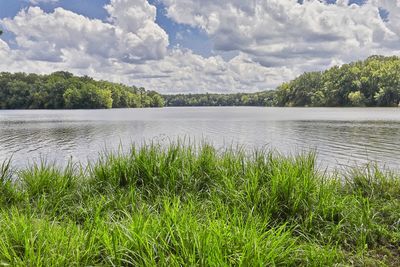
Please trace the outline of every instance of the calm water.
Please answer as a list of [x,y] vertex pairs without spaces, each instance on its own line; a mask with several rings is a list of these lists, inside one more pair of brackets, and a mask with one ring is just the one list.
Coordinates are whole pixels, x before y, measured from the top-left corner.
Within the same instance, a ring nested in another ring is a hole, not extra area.
[[239,144],[250,150],[254,148],[272,148],[284,153],[293,153],[316,149],[321,165],[333,167],[361,164],[370,161],[375,161],[387,167],[400,169],[400,109],[306,108],[270,108],[238,107],[226,108],[214,107],[212,108],[179,108],[145,109],[50,111],[0,111],[0,161],[13,156],[14,165],[21,166],[45,158],[61,162],[69,158],[84,161],[96,159],[98,152],[106,149],[116,149],[120,144],[125,145],[133,143],[140,144],[144,141],[155,141],[165,143],[184,137],[197,141],[206,140],[220,148]]

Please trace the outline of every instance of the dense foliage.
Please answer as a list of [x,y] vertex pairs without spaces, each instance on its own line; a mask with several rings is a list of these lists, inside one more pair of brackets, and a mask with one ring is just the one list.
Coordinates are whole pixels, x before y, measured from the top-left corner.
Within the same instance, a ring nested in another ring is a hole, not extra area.
[[163,95],[167,106],[272,106],[274,102],[274,91],[264,91],[266,92],[252,93],[224,94],[189,94],[167,95]]
[[283,84],[277,88],[275,98],[276,105],[281,106],[395,106],[399,105],[400,99],[400,57],[394,57],[372,56],[365,60],[333,67],[323,72],[316,72],[306,73],[291,81]]
[[6,73],[0,73],[0,108],[5,109],[23,108],[27,109],[100,108],[145,107],[157,107],[168,106],[304,106],[398,106],[400,101],[400,57],[394,57],[372,56],[365,60],[333,67],[323,72],[312,72],[306,73],[289,82],[282,84],[275,90],[253,93],[223,94],[182,94],[161,96],[153,91],[146,91],[142,88],[130,87],[105,81],[96,81],[88,77],[77,77],[67,72],[56,72],[50,75],[42,75],[18,73],[14,74]]
[[400,99],[400,57],[395,57],[372,56],[365,60],[333,67],[323,72],[312,72],[306,73],[289,82],[284,83],[275,90],[249,94],[211,94],[165,95],[166,105],[169,106],[286,106],[290,107],[299,106],[313,106],[318,107],[325,106],[330,107],[353,106],[395,106],[399,105]]
[[331,176],[318,172],[314,156],[285,157],[261,151],[249,155],[241,151],[227,151],[223,153],[208,145],[199,148],[190,146],[172,145],[163,149],[158,145],[150,145],[122,154],[106,155],[86,169],[70,164],[65,169],[41,164],[13,173],[6,162],[0,169],[0,265],[9,266],[400,266],[400,181],[398,176],[371,168],[354,170],[343,176]]
[[96,81],[89,77],[79,77],[67,72],[56,72],[50,75],[43,75],[19,73],[13,74],[4,72],[0,74],[0,109],[66,109],[117,108],[154,107],[163,107],[164,101],[158,93],[146,90],[142,88],[130,87],[120,84],[113,83],[105,81]]

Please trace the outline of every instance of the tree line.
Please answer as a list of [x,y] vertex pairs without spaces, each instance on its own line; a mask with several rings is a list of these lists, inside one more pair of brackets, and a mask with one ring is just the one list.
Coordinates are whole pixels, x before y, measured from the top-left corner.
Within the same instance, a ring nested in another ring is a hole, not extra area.
[[272,106],[274,99],[274,91],[263,91],[265,92],[251,93],[223,94],[187,94],[167,95],[163,95],[165,102],[166,106],[232,106]]
[[277,88],[275,92],[275,106],[325,106],[329,107],[356,106],[380,106],[387,107],[399,105],[400,97],[400,58],[395,56],[390,57],[378,56],[372,56],[364,60],[333,67],[323,72],[312,72],[306,73],[289,82],[284,83]]
[[393,106],[398,106],[400,101],[400,58],[395,56],[390,57],[378,56],[372,56],[364,60],[333,67],[323,72],[309,72],[303,74],[291,81],[284,83],[273,90],[250,94],[241,93],[239,94],[193,94],[163,95],[167,106],[270,106],[293,107],[302,107],[306,106],[315,107],[319,107],[380,106],[388,107]]
[[97,81],[87,76],[78,77],[68,72],[58,72],[48,75],[43,75],[19,73],[12,74],[6,72],[0,73],[0,109],[69,109],[112,108],[156,107],[169,106],[270,106],[293,107],[308,106],[312,107],[383,106],[398,106],[400,101],[400,58],[395,56],[390,57],[378,56],[371,56],[365,60],[333,67],[325,71],[305,73],[291,81],[283,83],[274,90],[252,93],[224,94],[191,94],[161,95],[154,91],[147,91],[143,88],[113,83],[105,81]]
[[143,88],[131,87],[106,81],[98,81],[86,76],[82,77],[78,77],[68,72],[59,71],[49,75],[45,75],[18,73],[13,73],[4,72],[0,73],[0,109],[73,109],[118,108],[160,107],[164,106],[164,100],[159,94],[153,91],[147,91]]

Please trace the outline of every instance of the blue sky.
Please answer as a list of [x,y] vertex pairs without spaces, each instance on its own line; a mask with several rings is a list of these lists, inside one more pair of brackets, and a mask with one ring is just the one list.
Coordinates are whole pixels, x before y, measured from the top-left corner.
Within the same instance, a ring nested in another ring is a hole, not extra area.
[[142,86],[165,93],[185,93],[257,91],[270,89],[306,71],[322,70],[332,66],[362,59],[375,54],[400,55],[400,3],[395,0],[253,0],[249,1],[233,0],[17,0],[0,0],[0,27],[5,31],[0,40],[0,71],[47,73],[57,70],[67,70],[79,75],[89,75],[97,78]]
[[[61,0],[55,3],[43,3],[33,4],[26,0],[0,0],[0,18],[13,17],[22,9],[32,6],[38,6],[46,12],[52,12],[56,7],[60,7],[88,17],[94,19],[100,19],[104,21],[107,19],[108,14],[104,8],[104,6],[110,2],[109,0]],[[157,6],[157,17],[156,22],[168,33],[171,47],[178,45],[188,48],[204,56],[210,56],[212,53],[212,44],[206,34],[197,28],[195,28],[185,25],[176,23],[167,17],[164,5],[157,0],[150,0],[149,3],[153,5]],[[7,40],[11,38],[11,35],[6,35]]]
[[[149,0],[150,4],[157,6],[157,18],[156,22],[168,33],[171,47],[178,45],[188,48],[199,54],[206,56],[212,55],[213,46],[207,35],[197,28],[181,24],[176,23],[167,17],[165,7],[159,0]],[[61,7],[79,14],[92,18],[106,20],[108,15],[104,7],[105,5],[109,3],[109,0],[61,0],[55,3],[41,3],[34,5],[29,2],[29,0],[17,0],[13,1],[7,0],[0,0],[0,18],[13,17],[22,9],[32,6],[38,6],[48,12],[52,12],[57,7]],[[361,5],[367,0],[350,0],[349,4],[355,3],[356,4]],[[331,4],[336,3],[336,0],[328,0],[327,2]],[[387,13],[382,9],[382,16]]]

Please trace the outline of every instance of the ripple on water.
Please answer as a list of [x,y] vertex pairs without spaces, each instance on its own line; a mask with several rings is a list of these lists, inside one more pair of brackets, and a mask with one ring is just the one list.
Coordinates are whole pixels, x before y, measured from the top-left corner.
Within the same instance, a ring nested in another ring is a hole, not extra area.
[[206,139],[218,147],[230,147],[239,144],[250,150],[268,147],[288,154],[310,150],[315,150],[322,165],[328,164],[332,166],[348,166],[373,160],[392,168],[400,168],[400,109],[304,109],[250,108],[168,108],[164,109],[140,109],[81,111],[0,111],[0,161],[13,155],[16,162],[20,163],[46,156],[62,161],[71,157],[75,160],[85,161],[96,158],[98,152],[105,148],[116,149],[121,145],[127,146],[133,143],[141,144],[144,140],[166,143],[182,138],[196,142]]

